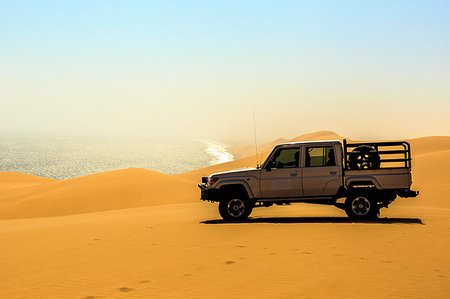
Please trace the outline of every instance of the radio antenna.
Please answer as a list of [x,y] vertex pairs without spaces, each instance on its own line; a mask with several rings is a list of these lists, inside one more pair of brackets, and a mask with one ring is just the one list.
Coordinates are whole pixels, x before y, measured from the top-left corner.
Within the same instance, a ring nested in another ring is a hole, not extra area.
[[254,132],[254,136],[255,148],[256,160],[256,164],[257,168],[259,168],[258,155],[257,139],[256,132],[256,125],[255,114],[255,110],[253,107],[253,116]]

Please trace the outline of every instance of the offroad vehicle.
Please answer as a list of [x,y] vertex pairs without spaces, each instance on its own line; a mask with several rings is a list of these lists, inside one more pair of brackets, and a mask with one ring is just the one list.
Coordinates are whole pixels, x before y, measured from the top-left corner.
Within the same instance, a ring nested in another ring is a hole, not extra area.
[[256,168],[240,169],[213,174],[208,177],[202,177],[202,183],[198,185],[201,190],[201,199],[205,201],[219,202],[219,213],[225,221],[241,221],[247,219],[254,207],[268,207],[274,204],[281,205],[299,202],[332,205],[344,210],[349,217],[357,219],[377,218],[381,207],[387,207],[398,197],[416,197],[419,193],[411,190],[411,155],[409,142],[378,142],[348,143],[344,138],[343,143],[339,141],[320,141],[285,143],[276,145],[263,164]]

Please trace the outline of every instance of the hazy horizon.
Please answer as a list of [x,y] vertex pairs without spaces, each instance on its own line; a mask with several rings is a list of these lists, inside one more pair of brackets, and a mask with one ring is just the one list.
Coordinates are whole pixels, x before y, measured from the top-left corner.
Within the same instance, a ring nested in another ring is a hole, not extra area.
[[197,1],[155,2],[86,1],[67,3],[46,1],[10,2],[0,2],[0,90],[0,134],[15,134],[117,138],[184,139],[211,139],[224,142],[253,144],[253,110],[255,110],[258,144],[279,138],[289,139],[304,133],[329,130],[353,139],[400,139],[436,135],[450,135],[450,18],[450,4],[445,1],[381,1],[370,3],[355,1],[338,2],[258,1],[211,3]]

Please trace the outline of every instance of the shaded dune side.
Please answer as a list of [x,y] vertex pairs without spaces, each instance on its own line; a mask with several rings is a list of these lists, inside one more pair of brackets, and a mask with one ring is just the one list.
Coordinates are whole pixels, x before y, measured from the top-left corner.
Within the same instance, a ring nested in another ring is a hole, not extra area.
[[142,169],[124,169],[65,180],[24,188],[0,192],[0,219],[68,215],[92,212],[166,204],[179,203],[197,200],[198,196],[197,188],[194,183],[180,178]]
[[418,198],[417,204],[446,208],[450,208],[450,200],[449,196],[450,192],[450,175],[449,171],[450,167],[450,149],[447,150],[439,151],[418,155],[416,157],[412,162],[413,185],[412,186],[413,190],[419,190],[420,194]]

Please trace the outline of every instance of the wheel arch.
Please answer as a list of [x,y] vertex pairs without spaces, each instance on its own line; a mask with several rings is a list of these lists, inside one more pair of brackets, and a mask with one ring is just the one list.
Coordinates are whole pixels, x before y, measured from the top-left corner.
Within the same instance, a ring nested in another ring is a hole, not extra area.
[[351,177],[346,179],[345,184],[348,190],[352,189],[363,188],[370,189],[374,188],[378,190],[381,190],[382,188],[376,178],[372,177]]
[[238,192],[245,193],[248,197],[249,199],[253,199],[254,197],[250,187],[245,181],[241,180],[226,180],[228,181],[224,181],[217,183],[219,184],[215,187],[218,189],[222,192],[233,192],[237,191]]

